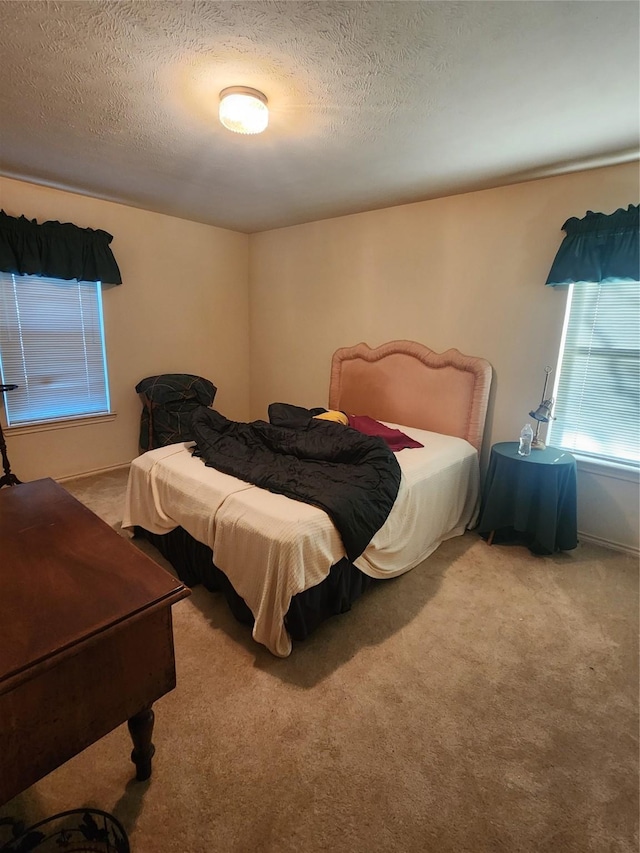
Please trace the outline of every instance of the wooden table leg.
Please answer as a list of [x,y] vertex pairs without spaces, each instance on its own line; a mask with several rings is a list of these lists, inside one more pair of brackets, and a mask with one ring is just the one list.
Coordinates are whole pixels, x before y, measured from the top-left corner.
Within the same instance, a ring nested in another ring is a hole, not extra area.
[[151,761],[156,749],[151,741],[154,722],[154,712],[150,705],[128,720],[128,727],[134,747],[130,757],[136,768],[136,780],[141,781],[147,780],[151,774]]
[[490,547],[492,544],[495,532],[495,530],[491,530],[487,539],[487,543]]
[[0,452],[2,459],[4,473],[0,478],[0,487],[7,485],[7,486],[20,485],[21,481],[11,472],[9,460],[7,454],[6,444],[1,423],[0,426]]

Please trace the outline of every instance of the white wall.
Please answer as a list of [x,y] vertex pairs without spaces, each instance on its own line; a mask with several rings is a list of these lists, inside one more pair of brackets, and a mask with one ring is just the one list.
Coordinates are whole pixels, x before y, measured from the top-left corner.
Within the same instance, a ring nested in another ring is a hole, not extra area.
[[[330,357],[336,348],[365,341],[372,346],[397,338],[419,340],[438,352],[453,346],[468,354],[483,356],[494,366],[494,377],[484,456],[491,443],[516,439],[530,409],[539,402],[546,364],[556,364],[566,300],[566,288],[549,288],[543,285],[563,235],[560,227],[569,216],[583,216],[587,209],[608,212],[638,201],[639,165],[632,163],[301,225],[250,236],[251,417],[264,417],[269,401],[280,400],[309,406],[327,404]],[[638,549],[638,489],[636,484],[579,472],[579,529],[585,534]]]
[[28,183],[0,177],[0,205],[8,215],[73,222],[82,227],[101,228],[113,235],[112,249],[120,268],[124,284],[103,287],[106,343],[112,404],[118,416],[109,422],[32,432],[9,430],[5,433],[13,472],[23,481],[46,477],[60,478],[128,463],[137,453],[141,405],[133,387],[146,376],[164,372],[185,372],[205,376],[218,387],[216,406],[231,418],[246,419],[249,414],[249,331],[247,263],[248,239],[246,235]]

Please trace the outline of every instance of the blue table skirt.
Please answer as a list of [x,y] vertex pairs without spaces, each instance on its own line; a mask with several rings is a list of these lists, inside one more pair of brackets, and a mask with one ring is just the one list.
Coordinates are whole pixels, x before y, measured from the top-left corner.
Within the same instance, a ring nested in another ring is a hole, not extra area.
[[506,442],[493,445],[483,493],[483,500],[477,531],[482,535],[496,531],[503,538],[513,538],[514,534],[525,541],[534,553],[549,554],[559,550],[571,550],[577,546],[576,475],[576,459],[565,451],[551,447],[541,450],[533,450],[529,457],[518,456],[518,442]]

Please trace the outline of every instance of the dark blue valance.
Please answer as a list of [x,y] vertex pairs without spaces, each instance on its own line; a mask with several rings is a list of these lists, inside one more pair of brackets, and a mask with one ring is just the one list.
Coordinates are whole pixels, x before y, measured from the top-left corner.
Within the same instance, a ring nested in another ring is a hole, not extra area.
[[47,221],[41,224],[22,216],[15,218],[0,210],[0,271],[21,275],[31,275],[69,280],[92,281],[121,285],[120,271],[109,245],[113,238],[105,231],[79,227],[73,224],[56,221]]
[[566,234],[551,268],[546,284],[553,286],[578,282],[601,282],[621,280],[640,281],[640,226],[639,205],[629,205],[627,211],[621,208],[609,215],[588,211],[582,219],[574,217],[567,220],[561,228]]

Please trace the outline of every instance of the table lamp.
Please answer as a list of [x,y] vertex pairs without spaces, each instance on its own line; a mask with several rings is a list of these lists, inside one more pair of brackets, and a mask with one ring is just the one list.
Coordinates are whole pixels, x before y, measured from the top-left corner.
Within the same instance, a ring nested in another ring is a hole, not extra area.
[[553,398],[546,398],[547,387],[549,375],[552,371],[553,367],[547,366],[545,369],[545,378],[541,400],[541,402],[537,409],[529,412],[529,414],[536,422],[536,427],[531,446],[532,450],[544,450],[546,446],[539,436],[540,425],[554,419],[551,413],[554,402]]

